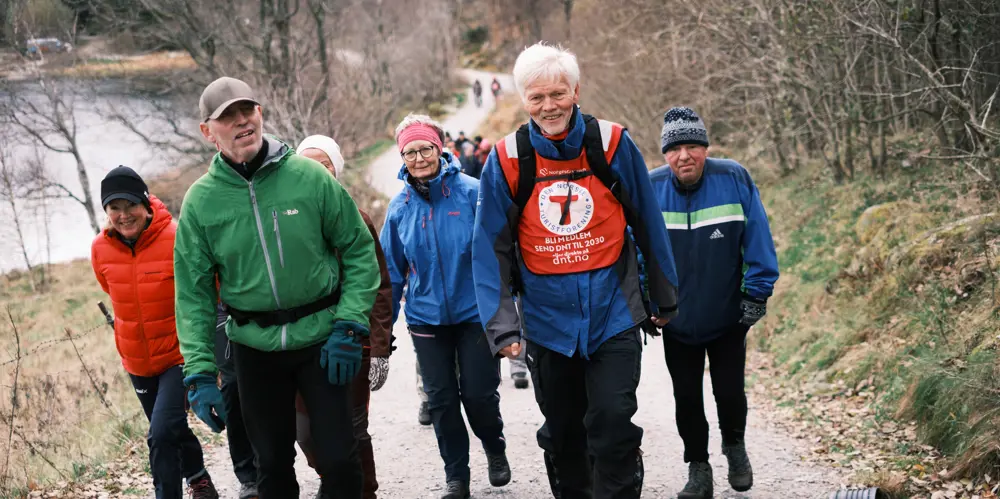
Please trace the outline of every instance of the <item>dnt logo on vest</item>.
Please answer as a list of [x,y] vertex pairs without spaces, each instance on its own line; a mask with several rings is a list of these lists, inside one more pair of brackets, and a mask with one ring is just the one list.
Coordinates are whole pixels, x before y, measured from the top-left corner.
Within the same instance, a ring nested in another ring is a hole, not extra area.
[[[575,234],[587,227],[594,214],[594,203],[591,193],[584,186],[571,182],[561,181],[550,185],[541,190],[538,197],[540,218],[542,225],[553,234],[560,235],[570,235]],[[568,201],[570,207],[568,219],[565,224],[561,224],[564,204]]]

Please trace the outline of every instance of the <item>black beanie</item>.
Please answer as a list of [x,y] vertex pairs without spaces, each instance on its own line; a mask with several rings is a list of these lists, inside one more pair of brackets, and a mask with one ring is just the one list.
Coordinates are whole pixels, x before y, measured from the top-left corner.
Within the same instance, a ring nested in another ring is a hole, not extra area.
[[120,166],[110,171],[101,182],[101,191],[102,207],[106,207],[110,202],[116,199],[124,199],[137,204],[142,204],[149,208],[150,205],[147,185],[138,174],[131,168],[124,166]]

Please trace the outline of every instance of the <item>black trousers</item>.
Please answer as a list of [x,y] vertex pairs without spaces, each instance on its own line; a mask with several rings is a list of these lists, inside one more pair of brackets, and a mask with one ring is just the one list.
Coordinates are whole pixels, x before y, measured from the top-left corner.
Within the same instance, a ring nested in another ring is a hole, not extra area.
[[316,468],[321,477],[321,490],[329,499],[362,499],[362,470],[352,422],[353,413],[349,385],[338,386],[328,383],[326,370],[321,368],[319,362],[321,344],[297,350],[264,352],[236,343],[232,343],[242,411],[246,430],[258,461],[258,490],[260,499],[283,499],[300,497],[294,469],[296,433],[295,395],[301,394],[309,416]]
[[254,484],[257,480],[257,474],[253,449],[247,435],[240,406],[240,400],[236,375],[231,346],[225,332],[225,323],[223,319],[218,325],[216,331],[215,353],[217,365],[221,375],[221,383],[220,387],[227,413],[226,429],[230,454],[233,465],[234,473],[241,484]]
[[424,390],[428,396],[429,410],[438,442],[439,452],[444,463],[446,481],[459,480],[469,484],[470,479],[469,456],[470,442],[465,421],[462,416],[463,407],[470,426],[488,454],[503,454],[506,448],[498,389],[501,380],[499,359],[491,354],[482,326],[478,322],[452,325],[426,326],[410,325],[409,329],[422,373]]
[[534,387],[537,402],[546,420],[537,434],[554,496],[560,499],[620,499],[640,497],[643,474],[640,447],[643,431],[631,421],[637,409],[636,391],[641,373],[641,349],[640,334],[637,328],[621,333],[609,339],[587,359],[577,356],[570,358],[530,342],[526,346],[526,358]]
[[182,479],[191,479],[205,472],[202,450],[199,441],[188,426],[185,404],[186,392],[183,382],[182,365],[169,368],[158,376],[147,377],[130,375],[130,379],[150,425],[147,437],[150,465],[156,499],[181,499],[185,493]]
[[748,408],[744,385],[744,377],[746,353],[745,340],[748,327],[738,323],[722,336],[708,343],[700,345],[687,345],[664,335],[664,346],[666,362],[672,380],[676,409],[676,421],[679,433],[684,443],[684,462],[708,462],[709,428],[704,409],[703,379],[706,353],[710,364],[710,376],[718,414],[723,444],[730,445],[742,442],[744,438]]

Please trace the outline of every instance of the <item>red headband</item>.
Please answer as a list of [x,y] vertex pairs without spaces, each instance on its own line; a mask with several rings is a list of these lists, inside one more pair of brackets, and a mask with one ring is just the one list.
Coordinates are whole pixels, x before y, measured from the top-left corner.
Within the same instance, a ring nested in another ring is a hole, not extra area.
[[397,140],[397,145],[401,154],[405,146],[411,142],[418,140],[424,140],[429,142],[438,147],[439,151],[443,150],[443,144],[436,128],[428,124],[421,123],[417,123],[407,127],[401,132]]

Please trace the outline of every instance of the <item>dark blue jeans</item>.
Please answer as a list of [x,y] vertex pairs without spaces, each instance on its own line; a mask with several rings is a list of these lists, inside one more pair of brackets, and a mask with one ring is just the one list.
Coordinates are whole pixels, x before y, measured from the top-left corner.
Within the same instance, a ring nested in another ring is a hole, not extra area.
[[491,353],[482,327],[477,322],[443,326],[409,326],[423,378],[425,391],[428,396],[429,409],[437,438],[440,454],[444,462],[447,481],[459,480],[468,483],[470,479],[469,460],[469,438],[462,412],[464,408],[473,432],[480,440],[487,454],[500,454],[505,452],[506,445],[503,433],[503,422],[499,407],[500,362]]
[[191,479],[205,472],[202,450],[199,442],[188,426],[185,407],[186,391],[183,382],[182,366],[175,366],[155,377],[145,377],[130,375],[131,381],[150,424],[147,440],[149,451],[150,467],[157,499],[182,499],[184,491],[183,478]]

